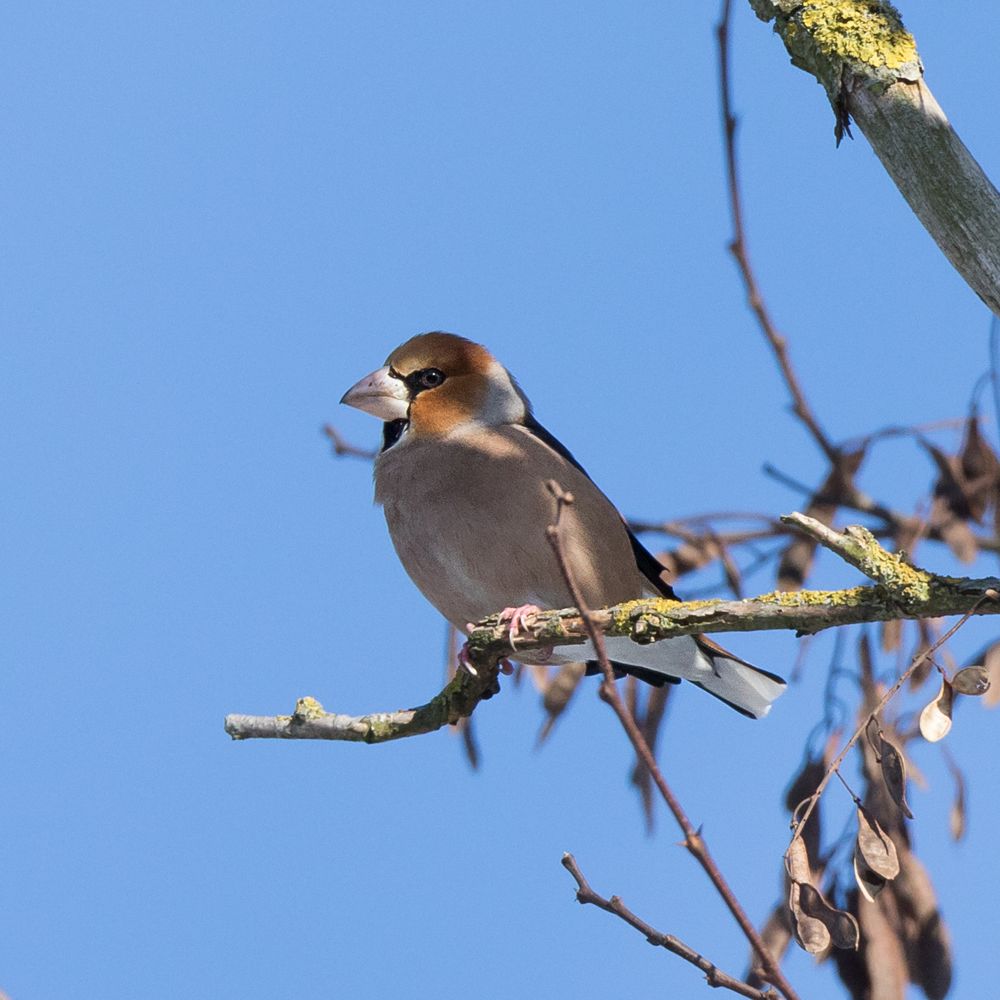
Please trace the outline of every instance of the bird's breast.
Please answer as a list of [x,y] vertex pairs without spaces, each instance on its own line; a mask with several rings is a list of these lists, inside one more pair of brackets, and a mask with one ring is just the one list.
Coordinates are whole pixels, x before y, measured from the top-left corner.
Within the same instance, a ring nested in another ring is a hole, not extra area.
[[577,503],[570,510],[564,535],[567,553],[587,600],[597,607],[638,596],[641,588],[624,525],[613,507],[585,476],[546,449],[532,455],[532,440],[513,433],[442,441],[410,439],[379,455],[375,470],[376,501],[382,505],[393,544],[405,569],[425,596],[450,621],[458,627],[510,606],[532,604],[552,608],[573,604],[544,531],[554,515],[554,502],[544,485],[546,479],[558,478],[577,495]]

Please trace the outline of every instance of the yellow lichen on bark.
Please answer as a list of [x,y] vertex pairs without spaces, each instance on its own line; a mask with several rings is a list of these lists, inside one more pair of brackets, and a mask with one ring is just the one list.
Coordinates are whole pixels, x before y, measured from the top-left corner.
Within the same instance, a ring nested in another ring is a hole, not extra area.
[[883,68],[896,70],[918,59],[916,44],[912,35],[905,30],[898,12],[890,4],[873,0],[814,0],[801,6],[799,16],[801,26],[811,34],[814,43],[825,56],[851,60],[864,64],[875,70]]

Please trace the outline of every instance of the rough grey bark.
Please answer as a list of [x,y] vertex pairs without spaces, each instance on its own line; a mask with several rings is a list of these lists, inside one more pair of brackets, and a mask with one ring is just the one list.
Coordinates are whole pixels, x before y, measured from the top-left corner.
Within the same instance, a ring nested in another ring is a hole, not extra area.
[[870,0],[751,0],[751,5],[760,19],[774,22],[774,31],[782,38],[794,64],[814,76],[824,87],[837,116],[837,139],[853,118],[910,206],[960,275],[995,314],[1000,315],[1000,195],[959,137],[923,79],[923,68],[914,42],[891,3]]

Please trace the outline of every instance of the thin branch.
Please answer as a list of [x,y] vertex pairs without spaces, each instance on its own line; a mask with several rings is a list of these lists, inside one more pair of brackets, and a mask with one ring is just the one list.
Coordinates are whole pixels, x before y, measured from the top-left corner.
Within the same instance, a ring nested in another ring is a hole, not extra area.
[[587,634],[593,644],[604,677],[600,690],[601,697],[611,706],[624,729],[638,757],[647,769],[653,781],[684,835],[683,844],[703,868],[759,958],[766,978],[776,986],[788,1000],[797,1000],[797,995],[787,980],[715,862],[700,832],[695,829],[680,803],[667,783],[651,750],[632,714],[622,699],[615,680],[614,671],[607,654],[604,636],[595,621],[594,616],[587,607],[562,546],[560,528],[561,516],[565,508],[574,502],[572,494],[566,492],[553,480],[546,484],[556,500],[556,522],[547,528],[546,535],[554,551],[564,580],[584,622]]
[[561,862],[577,883],[576,899],[580,903],[593,905],[618,917],[642,934],[651,945],[664,948],[699,968],[705,975],[706,981],[710,986],[728,989],[751,1000],[778,1000],[778,994],[772,989],[759,990],[717,968],[713,963],[672,935],[657,931],[626,907],[619,897],[604,898],[594,891],[580,869],[573,854],[565,853]]
[[[878,584],[835,591],[776,592],[741,601],[714,600],[679,602],[662,599],[643,599],[588,613],[591,626],[601,635],[628,636],[642,643],[707,632],[792,630],[809,634],[840,625],[903,619],[937,618],[956,614],[1000,614],[1000,602],[980,600],[1000,588],[1000,579],[991,577],[976,579],[938,576],[907,564],[899,555],[885,551],[867,529],[856,526],[839,533],[799,513],[784,518],[872,577]],[[479,701],[496,690],[495,665],[503,657],[548,646],[582,643],[590,637],[586,621],[575,608],[540,612],[527,619],[515,650],[510,646],[508,628],[495,616],[478,623],[468,638],[469,653],[477,664],[485,665],[476,678],[461,670],[431,702],[417,708],[359,716],[326,713],[315,699],[303,699],[297,712],[285,717],[231,715],[226,718],[226,731],[236,739],[259,738],[322,739],[375,743],[431,732],[472,713]]]
[[322,433],[329,439],[334,455],[341,457],[346,456],[355,457],[367,460],[373,460],[377,454],[375,450],[365,449],[347,442],[337,430],[331,424],[325,424],[322,429]]
[[496,665],[498,658],[472,654],[477,664],[482,666],[474,676],[465,670],[459,670],[440,693],[426,704],[416,708],[354,716],[327,712],[315,697],[300,698],[292,715],[260,716],[233,714],[225,716],[225,730],[235,740],[259,738],[296,739],[320,739],[351,742],[380,743],[432,732],[469,717],[481,701],[489,698],[499,690]]
[[793,402],[793,412],[805,426],[831,463],[836,466],[840,460],[840,452],[823,431],[804,394],[790,359],[785,338],[777,330],[764,301],[749,259],[745,237],[735,138],[737,126],[737,120],[732,110],[729,71],[729,32],[731,0],[723,0],[720,18],[716,29],[719,54],[720,97],[725,143],[729,198],[733,230],[733,236],[729,249],[736,261],[743,279],[749,304],[767,341],[772,349]]

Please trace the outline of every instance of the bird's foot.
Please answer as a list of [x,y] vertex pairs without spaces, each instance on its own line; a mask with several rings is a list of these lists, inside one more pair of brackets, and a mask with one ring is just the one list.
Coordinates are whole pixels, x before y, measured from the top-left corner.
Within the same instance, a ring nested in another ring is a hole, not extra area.
[[[506,608],[499,615],[499,623],[508,625],[508,640],[512,648],[516,651],[517,643],[525,629],[525,621],[528,616],[539,613],[542,609],[532,604],[526,604],[521,606]],[[466,641],[458,651],[458,666],[473,676],[478,676],[478,668],[472,661]],[[552,654],[552,647],[544,647],[530,651],[527,655],[532,662],[545,662]],[[505,657],[498,663],[501,674],[508,675],[514,673],[514,665]],[[475,623],[467,623],[466,630],[469,634],[476,628]]]
[[469,651],[467,642],[462,644],[457,655],[458,666],[459,670],[464,670],[472,676],[478,676],[478,669],[473,663]]
[[511,645],[515,650],[518,639],[522,637],[525,627],[526,620],[528,616],[539,613],[541,609],[537,606],[532,604],[527,604],[516,607],[508,607],[499,613],[499,624],[508,624],[508,639]]
[[[539,613],[542,609],[532,604],[527,604],[514,608],[506,608],[499,614],[499,623],[508,625],[508,639],[512,648],[516,651],[518,640],[524,637],[527,617]],[[528,657],[532,663],[543,663],[552,655],[553,647],[547,646],[530,651]]]
[[[466,642],[460,648],[457,656],[459,668],[466,671],[473,676],[478,676],[479,669],[473,662],[468,650],[468,643]],[[498,665],[501,673],[507,675],[513,674],[514,670],[514,666],[507,658],[500,660]]]

